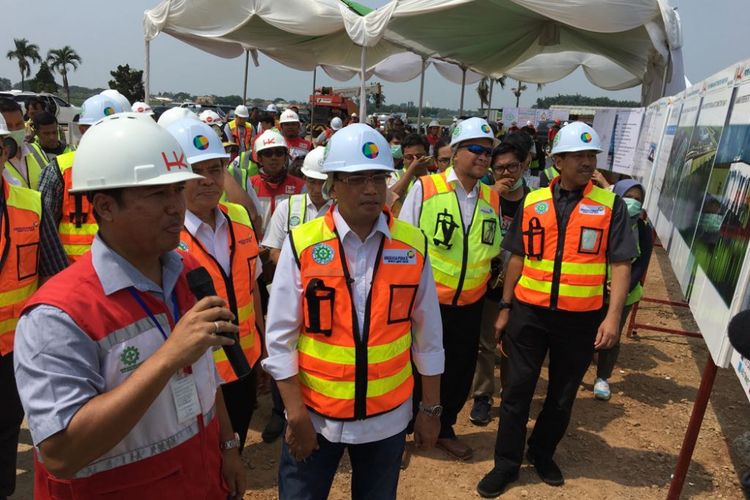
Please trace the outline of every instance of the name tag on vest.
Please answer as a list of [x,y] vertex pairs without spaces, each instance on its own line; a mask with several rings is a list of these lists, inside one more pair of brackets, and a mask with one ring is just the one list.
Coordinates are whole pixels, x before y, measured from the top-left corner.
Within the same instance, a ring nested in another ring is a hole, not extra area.
[[597,205],[587,205],[581,204],[579,207],[579,213],[585,215],[605,215],[605,207]]
[[384,250],[383,252],[382,259],[384,264],[416,264],[416,252],[413,250]]

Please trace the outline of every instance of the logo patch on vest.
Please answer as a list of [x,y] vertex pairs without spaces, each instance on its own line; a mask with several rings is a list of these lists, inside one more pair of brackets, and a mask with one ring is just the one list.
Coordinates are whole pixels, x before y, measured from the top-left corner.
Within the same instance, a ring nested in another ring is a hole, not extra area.
[[493,211],[491,208],[487,207],[480,207],[480,212],[490,215],[494,214],[493,213]]
[[127,346],[120,355],[120,360],[124,366],[120,369],[121,373],[126,373],[133,370],[137,368],[141,363],[139,363],[140,353],[136,346]]
[[318,264],[323,265],[329,264],[334,258],[334,251],[332,247],[327,244],[323,243],[319,243],[313,246],[312,253],[312,257],[314,261]]
[[497,228],[497,224],[496,220],[492,219],[485,219],[482,224],[482,244],[493,245],[494,243],[496,230]]
[[189,251],[189,247],[188,246],[185,242],[181,241],[178,244],[178,249],[186,252]]
[[300,219],[298,216],[294,215],[292,217],[291,215],[289,222],[290,222],[290,226],[296,226],[300,224]]
[[602,206],[596,205],[587,205],[581,204],[579,208],[579,213],[585,215],[604,215],[606,209]]
[[416,264],[416,252],[413,250],[392,250],[384,250],[383,252],[382,259],[384,264]]
[[544,214],[548,211],[549,207],[549,203],[545,201],[544,201],[537,203],[534,208],[535,212],[540,215]]
[[295,194],[295,186],[293,185],[288,185],[286,186],[285,187],[285,193],[288,194]]

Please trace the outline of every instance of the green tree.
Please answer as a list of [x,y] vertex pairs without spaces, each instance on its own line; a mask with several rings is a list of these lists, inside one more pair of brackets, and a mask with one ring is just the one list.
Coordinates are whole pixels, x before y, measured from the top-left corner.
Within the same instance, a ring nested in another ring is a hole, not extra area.
[[5,91],[10,90],[12,89],[12,85],[10,79],[0,77],[0,91]]
[[538,98],[535,107],[539,109],[548,109],[553,105],[584,106],[619,107],[639,107],[640,103],[635,101],[621,100],[614,100],[607,97],[593,97],[583,96],[579,94],[573,94],[563,95],[559,94],[555,96],[543,98]]
[[49,50],[47,54],[47,61],[50,65],[50,68],[60,74],[62,78],[64,91],[65,91],[67,100],[70,101],[70,92],[68,78],[68,67],[70,66],[74,71],[78,69],[78,65],[83,62],[80,57],[71,47],[66,45],[62,48]]
[[[492,80],[488,77],[484,77],[478,84],[476,89],[478,96],[480,100],[480,111],[484,108],[485,104],[489,106],[490,88]],[[505,87],[506,76],[502,76],[499,78],[493,80],[498,83],[503,90]]]
[[231,95],[227,96],[218,96],[215,98],[215,102],[217,105],[221,105],[236,106],[242,103],[242,97],[238,95]]
[[113,79],[108,82],[109,87],[118,91],[126,97],[130,102],[143,101],[145,93],[142,77],[144,71],[132,69],[126,64],[117,66],[116,70],[109,72]]
[[36,63],[40,63],[42,60],[39,54],[39,48],[36,44],[32,44],[25,38],[14,39],[15,49],[7,52],[7,58],[10,60],[17,59],[19,70],[21,74],[21,90],[25,90],[25,78],[31,75],[31,65],[29,61]]
[[38,71],[33,80],[29,82],[31,90],[35,92],[43,92],[56,93],[58,89],[58,85],[55,80],[51,70],[46,62],[42,62]]

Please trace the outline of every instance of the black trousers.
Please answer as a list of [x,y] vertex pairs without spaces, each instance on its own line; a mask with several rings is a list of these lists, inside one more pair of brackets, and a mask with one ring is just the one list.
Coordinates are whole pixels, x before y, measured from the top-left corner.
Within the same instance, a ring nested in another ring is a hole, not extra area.
[[221,386],[225,402],[233,430],[238,433],[240,440],[240,452],[244,447],[245,441],[256,402],[257,381],[256,370],[254,369],[245,377]]
[[17,390],[13,366],[13,352],[0,357],[0,401],[3,407],[0,411],[0,497],[10,496],[15,491],[16,477],[16,462],[19,432],[24,413]]
[[551,459],[568,426],[573,405],[582,379],[591,361],[596,333],[603,316],[601,311],[590,313],[575,313],[549,310],[525,305],[515,301],[503,340],[509,363],[507,383],[503,386],[494,458],[496,468],[509,473],[517,472],[522,462],[530,406],[545,356],[549,353],[549,381],[546,399],[528,443],[529,447],[538,458]]

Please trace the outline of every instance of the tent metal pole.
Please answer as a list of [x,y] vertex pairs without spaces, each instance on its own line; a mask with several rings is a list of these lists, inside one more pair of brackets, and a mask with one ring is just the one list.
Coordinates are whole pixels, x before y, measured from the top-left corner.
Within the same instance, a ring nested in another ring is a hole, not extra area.
[[491,76],[490,79],[490,86],[488,100],[487,116],[488,120],[491,110],[492,99],[493,93],[494,84],[494,80]]
[[312,89],[310,105],[311,107],[309,125],[310,135],[313,136],[314,117],[315,105],[316,84],[317,68],[317,64],[313,70],[313,78]]
[[245,59],[244,74],[243,97],[243,105],[246,104],[247,98],[248,73],[249,71],[249,49],[245,48]]
[[465,90],[466,76],[467,69],[466,67],[462,67],[462,78],[461,91],[460,100],[459,113],[459,117],[463,115],[464,101]]
[[361,122],[366,116],[367,105],[366,82],[366,46],[363,45],[361,48],[361,64],[360,81],[360,107],[359,118]]
[[420,77],[420,84],[419,105],[417,127],[421,134],[421,128],[423,109],[424,85],[426,66],[427,68],[427,60],[423,56],[422,61],[422,65]]
[[144,102],[149,105],[150,97],[150,40],[146,39],[145,42],[145,54],[144,77],[144,92],[145,90]]

